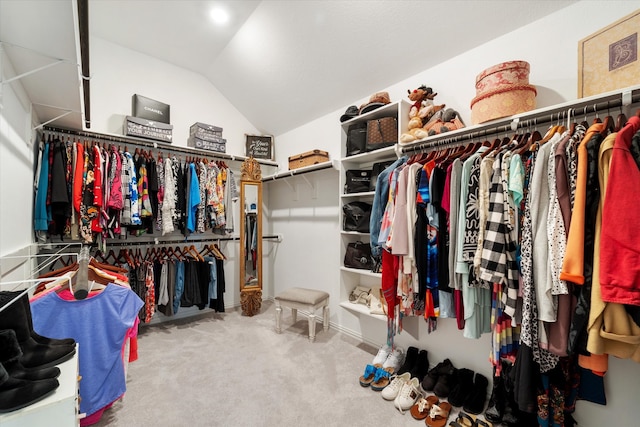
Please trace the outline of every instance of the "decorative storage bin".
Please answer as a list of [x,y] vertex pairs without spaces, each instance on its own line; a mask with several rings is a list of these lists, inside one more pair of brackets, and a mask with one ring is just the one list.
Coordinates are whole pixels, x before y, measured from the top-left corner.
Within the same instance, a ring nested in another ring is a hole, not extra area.
[[126,116],[124,126],[124,134],[127,136],[132,136],[160,141],[168,143],[172,143],[172,132],[173,126],[171,125],[136,117]]
[[170,105],[158,101],[136,94],[132,95],[132,116],[134,117],[170,124]]
[[297,169],[302,167],[329,161],[328,152],[316,149],[311,151],[288,157],[289,166],[289,170]]
[[226,153],[226,139],[218,137],[216,141],[211,140],[211,138],[207,139],[201,139],[195,136],[191,136],[187,141],[187,145],[190,147],[202,149],[214,152],[222,153]]
[[195,122],[190,128],[190,137],[195,137],[199,139],[204,140],[215,142],[219,142],[222,138],[222,134],[223,128],[198,122]]
[[476,97],[471,101],[472,119],[473,124],[483,123],[492,120],[532,110],[537,106],[535,100],[537,93],[535,86],[529,84],[529,75],[530,65],[524,61],[509,61],[488,68],[476,77]]

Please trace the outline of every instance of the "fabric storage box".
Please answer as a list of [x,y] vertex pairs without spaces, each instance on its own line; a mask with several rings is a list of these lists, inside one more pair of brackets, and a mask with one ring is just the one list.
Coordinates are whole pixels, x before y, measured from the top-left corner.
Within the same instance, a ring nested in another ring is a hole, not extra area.
[[136,94],[132,95],[132,116],[135,117],[168,124],[170,123],[170,106],[161,102]]
[[191,136],[187,141],[187,145],[190,147],[221,153],[226,153],[226,139],[222,138],[218,138],[215,141],[206,139],[201,139],[195,136]]
[[476,95],[471,102],[472,118],[472,123],[477,124],[535,109],[537,92],[535,86],[529,84],[529,77],[530,65],[524,61],[509,61],[487,68],[476,77]]
[[155,140],[170,143],[172,142],[172,132],[173,126],[169,124],[161,123],[137,117],[125,116],[124,133],[127,136],[131,136]]
[[289,170],[297,169],[302,167],[329,161],[329,157],[328,152],[316,149],[311,151],[306,152],[296,155],[288,157],[289,166]]
[[190,137],[195,137],[199,139],[208,141],[217,142],[222,138],[222,134],[223,128],[219,127],[198,122],[195,122],[190,128]]

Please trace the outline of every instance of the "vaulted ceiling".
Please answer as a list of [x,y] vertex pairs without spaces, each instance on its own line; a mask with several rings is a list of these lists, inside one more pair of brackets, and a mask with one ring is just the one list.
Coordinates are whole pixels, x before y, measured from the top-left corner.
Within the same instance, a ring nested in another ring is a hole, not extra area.
[[[92,35],[202,74],[255,126],[264,133],[278,135],[345,106],[366,98],[373,92],[411,76],[499,36],[572,4],[576,0],[536,1],[509,0],[457,1],[401,0],[379,1],[289,1],[89,0],[89,28]],[[66,23],[74,18],[73,0],[0,0],[0,40],[25,46],[58,58],[66,58],[75,54],[77,34],[70,33],[76,24],[61,25],[55,14],[63,14]],[[26,86],[34,102],[46,101],[62,107],[67,105],[61,92],[66,88],[43,87],[25,77]],[[215,27],[208,14],[214,6],[228,10],[230,20],[225,27]],[[13,52],[12,61],[18,72],[28,66]],[[78,85],[70,92],[77,101],[75,108],[80,109]],[[40,108],[39,117],[43,121],[53,114]]]

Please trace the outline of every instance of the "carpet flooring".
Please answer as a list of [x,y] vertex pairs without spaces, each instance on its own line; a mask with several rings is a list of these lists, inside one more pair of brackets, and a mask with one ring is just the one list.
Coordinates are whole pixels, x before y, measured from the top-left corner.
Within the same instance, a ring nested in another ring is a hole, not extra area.
[[242,316],[238,309],[224,313],[209,313],[190,318],[141,327],[139,338],[139,360],[129,365],[126,395],[104,414],[97,426],[173,427],[178,426],[417,426],[426,424],[414,419],[408,412],[401,414],[390,401],[383,400],[379,393],[360,386],[358,380],[366,365],[371,362],[377,350],[333,329],[325,333],[317,323],[316,342],[310,343],[307,336],[307,318],[299,314],[294,325],[289,310],[283,309],[283,334],[275,334],[275,308],[272,302],[266,300],[259,315],[251,317]]

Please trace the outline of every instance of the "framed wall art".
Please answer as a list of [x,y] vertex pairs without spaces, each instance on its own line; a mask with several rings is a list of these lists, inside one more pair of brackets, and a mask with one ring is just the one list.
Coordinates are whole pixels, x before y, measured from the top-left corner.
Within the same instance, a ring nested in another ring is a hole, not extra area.
[[273,140],[273,136],[266,136],[246,135],[245,150],[245,156],[254,158],[259,159],[274,160]]
[[578,97],[586,97],[627,87],[637,85],[640,81],[639,41],[640,23],[640,9],[591,35],[579,41]]

